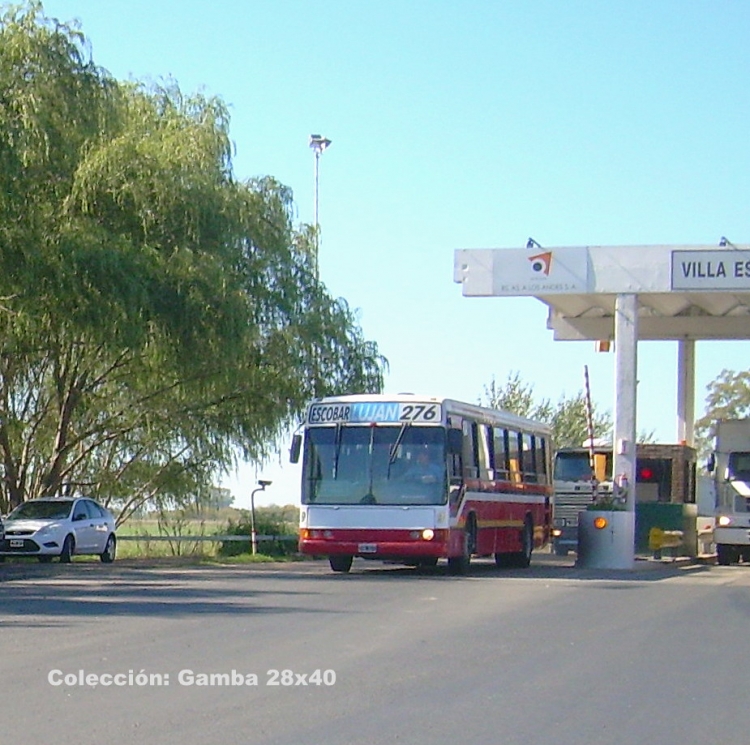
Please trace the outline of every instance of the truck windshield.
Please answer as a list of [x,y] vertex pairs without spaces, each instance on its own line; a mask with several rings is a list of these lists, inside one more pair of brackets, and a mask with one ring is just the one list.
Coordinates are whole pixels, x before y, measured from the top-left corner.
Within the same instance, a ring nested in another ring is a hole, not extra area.
[[750,452],[734,452],[730,454],[728,464],[730,480],[745,481],[750,481]]
[[[556,454],[554,468],[554,481],[591,481],[592,475],[590,464],[590,457],[588,451],[561,451]],[[598,481],[606,481],[612,479],[612,452],[601,453],[596,451],[594,456]]]
[[441,504],[447,501],[446,439],[445,430],[439,427],[403,426],[344,426],[334,427],[310,427],[306,434],[303,470],[302,503],[339,505],[364,504],[408,505]]

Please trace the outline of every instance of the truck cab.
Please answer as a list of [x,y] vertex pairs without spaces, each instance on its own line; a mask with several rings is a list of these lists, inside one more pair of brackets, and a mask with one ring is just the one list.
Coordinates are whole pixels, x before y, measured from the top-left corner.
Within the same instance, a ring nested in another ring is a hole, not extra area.
[[726,565],[740,561],[750,562],[750,420],[722,420],[716,423],[715,432],[715,448],[707,467],[712,474],[715,489],[716,509],[716,525],[714,531],[718,564]]

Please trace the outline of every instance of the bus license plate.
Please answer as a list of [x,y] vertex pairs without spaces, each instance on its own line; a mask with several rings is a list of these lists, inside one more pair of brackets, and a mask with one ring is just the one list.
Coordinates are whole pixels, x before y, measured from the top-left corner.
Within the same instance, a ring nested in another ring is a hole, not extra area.
[[377,553],[377,544],[371,543],[360,543],[358,546],[358,553]]

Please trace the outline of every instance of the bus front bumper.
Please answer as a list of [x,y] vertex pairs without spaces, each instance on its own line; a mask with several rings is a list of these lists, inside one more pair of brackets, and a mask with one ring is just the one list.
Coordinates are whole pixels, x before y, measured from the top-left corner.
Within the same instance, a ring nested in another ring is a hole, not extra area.
[[407,530],[344,530],[302,529],[300,533],[299,548],[300,552],[307,555],[329,556],[334,555],[348,555],[381,560],[399,559],[439,558],[448,556],[448,531],[435,529]]

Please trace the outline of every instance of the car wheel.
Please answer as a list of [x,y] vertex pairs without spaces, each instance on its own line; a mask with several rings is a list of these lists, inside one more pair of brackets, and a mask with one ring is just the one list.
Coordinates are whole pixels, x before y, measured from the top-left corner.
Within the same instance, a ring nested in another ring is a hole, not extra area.
[[71,559],[74,549],[74,539],[72,535],[67,535],[64,541],[62,549],[60,555],[59,559],[60,563],[70,563]]
[[116,538],[114,534],[110,534],[107,541],[104,551],[100,556],[101,561],[104,563],[111,563],[115,560],[116,550]]

